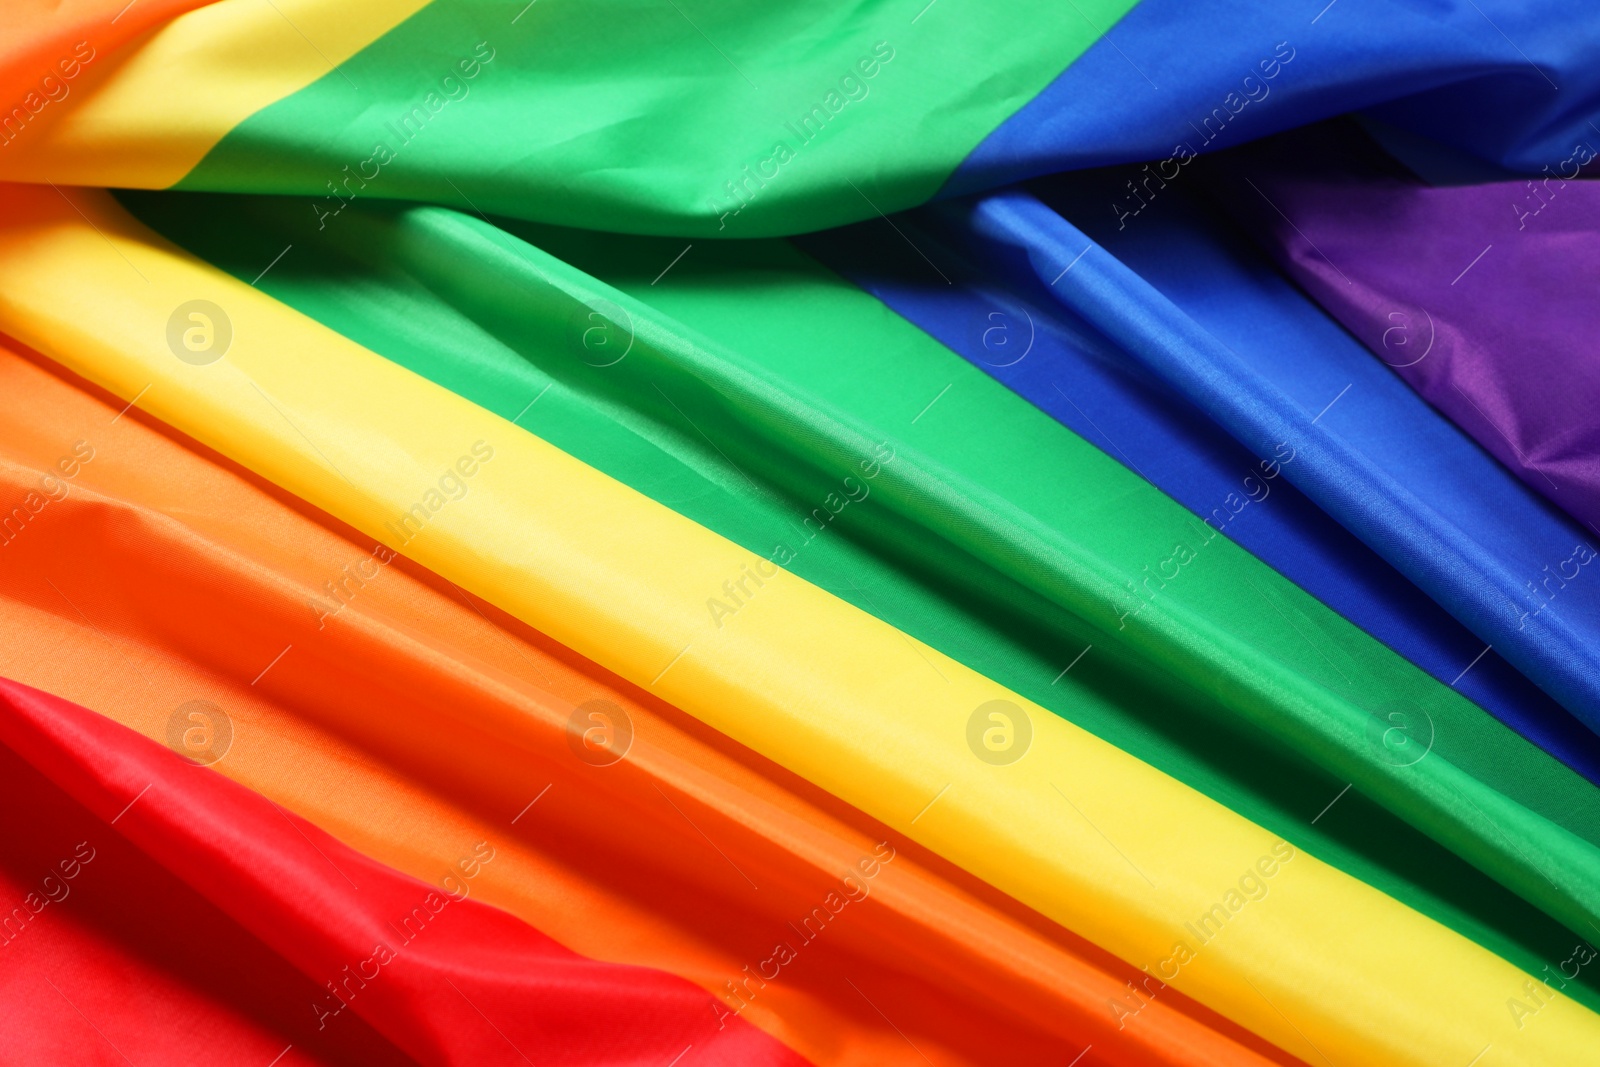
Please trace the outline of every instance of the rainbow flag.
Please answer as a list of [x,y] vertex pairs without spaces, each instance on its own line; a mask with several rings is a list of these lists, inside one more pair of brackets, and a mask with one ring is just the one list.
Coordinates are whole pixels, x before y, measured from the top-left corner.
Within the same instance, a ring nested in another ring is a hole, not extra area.
[[1590,1063],[1600,1027],[1600,374],[1593,365],[1599,16],[1504,0],[1376,9],[1362,2],[905,1],[771,7],[711,0],[216,0],[23,0],[0,18],[0,749],[7,814],[0,842],[1,1060],[22,1063],[768,1065],[1542,1065]]

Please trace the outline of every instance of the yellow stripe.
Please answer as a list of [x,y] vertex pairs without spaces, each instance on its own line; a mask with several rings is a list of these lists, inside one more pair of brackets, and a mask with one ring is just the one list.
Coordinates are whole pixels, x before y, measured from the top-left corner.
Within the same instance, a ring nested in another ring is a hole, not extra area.
[[0,180],[165,189],[182,179],[228,132],[256,112],[327,75],[342,78],[336,67],[425,5],[428,0],[222,0],[182,16],[114,54],[98,53],[71,84],[66,99],[42,107],[0,151]]
[[[77,195],[94,229],[50,189],[0,191],[0,214],[14,221],[0,233],[0,327],[319,507],[394,545],[390,524],[415,505],[426,522],[406,554],[857,806],[1128,961],[1176,973],[1172,984],[1313,1064],[1467,1065],[1580,1063],[1600,1046],[1600,1017],[1548,990],[1525,994],[1526,975],[1493,954],[1305,853],[1274,859],[1274,838],[1236,814],[814,586],[783,571],[766,578],[736,615],[715,627],[705,603],[758,558],[489,413],[387,361],[150,235],[101,193]],[[1032,722],[1032,748],[1016,763],[999,767],[978,759],[966,740],[972,712],[991,699],[1011,700]],[[172,311],[198,298],[223,308],[234,333],[225,357],[202,367],[176,357],[167,340]],[[493,458],[460,463],[473,474],[439,481],[477,446]],[[1507,1005],[1514,998],[1535,1011],[1517,1022]],[[1175,960],[1176,943],[1185,942],[1193,959]]]

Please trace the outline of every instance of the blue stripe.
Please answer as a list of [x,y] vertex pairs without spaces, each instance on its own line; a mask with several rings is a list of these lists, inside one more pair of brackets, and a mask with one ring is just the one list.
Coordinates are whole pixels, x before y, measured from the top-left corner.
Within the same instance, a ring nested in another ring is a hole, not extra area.
[[1600,73],[1600,21],[1581,6],[1547,0],[1432,0],[1428,3],[1358,0],[1143,0],[1052,83],[984,140],[946,183],[945,196],[975,192],[1054,172],[1173,157],[1182,145],[1207,152],[1358,109],[1514,170],[1532,173],[1568,157],[1575,142],[1588,139],[1600,147]]
[[[1547,562],[1566,558],[1583,532],[1441,416],[1288,282],[1248,243],[1176,184],[1121,231],[1104,205],[1116,198],[1129,170],[1051,178],[1044,196],[1085,231],[1025,192],[935,206],[896,219],[908,237],[956,283],[948,286],[907,248],[901,261],[871,224],[798,240],[802,245],[945,344],[1149,480],[1365,631],[1596,783],[1600,783],[1600,740],[1548,693],[1600,724],[1600,598],[1574,585],[1570,602],[1551,606],[1551,625],[1519,627],[1513,594]],[[1264,490],[1258,463],[1286,440],[1297,455]],[[1233,513],[1254,473],[1256,493],[1271,493]]]

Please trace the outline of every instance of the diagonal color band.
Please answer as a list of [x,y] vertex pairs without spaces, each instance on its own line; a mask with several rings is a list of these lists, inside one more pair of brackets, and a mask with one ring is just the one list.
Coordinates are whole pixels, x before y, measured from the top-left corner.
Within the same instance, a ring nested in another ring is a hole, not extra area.
[[[426,4],[427,0],[348,0],[335,6],[316,0],[222,0],[176,18],[122,52],[101,54],[85,64],[62,104],[43,108],[0,149],[0,176],[13,180],[79,185],[166,188],[183,178],[229,131],[260,110],[331,74],[334,94],[360,98],[360,89],[339,71],[345,61]],[[100,39],[86,30],[86,42]]]
[[[1518,1026],[1504,1007],[1528,979],[1506,962],[1285,843],[1192,790],[783,570],[761,569],[764,584],[727,628],[709,622],[704,599],[763,561],[481,409],[403,370],[152,237],[101,194],[81,194],[74,210],[52,191],[16,188],[0,194],[8,225],[0,234],[0,327],[124,397],[258,473],[374,536],[859,807],[1129,961],[1150,966],[1173,984],[1312,1063],[1465,1064],[1490,1045],[1489,1064],[1578,1062],[1600,1037],[1600,1019],[1555,993],[1543,996],[1539,1019]],[[1003,715],[1032,724],[1031,749],[1003,767],[978,759],[966,740],[972,715],[991,701],[1010,701]],[[216,329],[221,313],[232,327],[227,353],[204,365],[176,356],[185,320]],[[1271,869],[1270,892],[1252,902],[1240,895],[1241,878]],[[441,474],[471,468],[455,500],[439,493]],[[173,316],[191,301],[210,301],[209,322]]]

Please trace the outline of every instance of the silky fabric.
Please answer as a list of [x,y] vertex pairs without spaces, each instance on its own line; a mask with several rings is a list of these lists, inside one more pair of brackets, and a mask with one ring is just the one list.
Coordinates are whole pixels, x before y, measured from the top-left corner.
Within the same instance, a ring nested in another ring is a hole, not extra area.
[[[579,5],[485,1],[220,0],[136,45],[72,106],[41,115],[37,130],[0,158],[0,179],[66,184],[297,193],[319,220],[336,217],[353,198],[419,199],[576,225],[726,237],[795,232],[865,217],[928,200],[974,146],[1052,80],[1135,0],[1082,0],[1070,19],[1045,0],[1024,0],[980,16],[945,3],[919,12],[880,2],[704,5],[615,0]],[[967,78],[947,76],[958,58],[976,65]]]
[[[1178,966],[1171,983],[1290,1051],[1419,1064],[1494,1049],[1505,1063],[1573,1056],[1600,1037],[1600,1018],[1552,993],[1562,1009],[1534,1028],[1492,1015],[1526,977],[1504,961],[967,668],[483,411],[155,239],[101,196],[78,201],[95,225],[51,213],[37,193],[7,189],[9,227],[0,259],[6,327],[157,415],[224,447],[276,483],[373,535],[391,526],[405,553],[656,693],[1128,960]],[[227,302],[233,342],[222,361],[177,360],[155,331],[182,299]],[[765,579],[726,630],[705,619],[703,593],[749,568]],[[1186,914],[1227,938],[1198,938],[1203,957],[1170,940]],[[965,731],[985,713],[1012,738],[968,744]],[[443,495],[450,470],[478,479],[471,494]],[[1024,722],[1030,737],[1023,758],[1008,760]],[[1245,923],[1229,919],[1246,906],[1245,889],[1260,899]],[[1275,893],[1257,894],[1258,877],[1276,877]],[[1277,963],[1287,951],[1300,962],[1291,975]],[[100,310],[90,317],[73,306],[87,298]],[[458,458],[477,444],[477,466]],[[1083,819],[1067,820],[1059,799]]]
[[[986,241],[953,205],[900,216],[895,222],[913,244],[883,241],[882,222],[806,237],[802,245],[947,345],[1188,507],[1199,519],[1242,545],[1330,607],[1588,778],[1600,784],[1600,740],[1585,726],[1293,484],[1270,454],[1264,461],[1194,404],[1050,295],[1060,270],[1038,272],[1007,245]],[[1264,261],[1247,239],[1184,189],[1172,188],[1130,223],[1127,236],[1109,227],[1095,235],[1107,248],[1157,274],[1169,295],[1215,324],[1226,312],[1228,344],[1236,351],[1280,352],[1293,345],[1345,366],[1352,359],[1353,341]],[[1399,398],[1383,419],[1393,435],[1413,426],[1420,439],[1395,450],[1408,456],[1444,446],[1479,479],[1505,480],[1502,472],[1472,455],[1471,446],[1435,426],[1435,413]],[[1081,176],[1071,203],[1093,212],[1096,193],[1114,201],[1141,172],[1131,167]],[[1525,504],[1511,515],[1533,529],[1551,529],[1542,509]],[[1172,248],[1184,269],[1159,266]],[[1371,375],[1362,385],[1382,389],[1393,386]]]
[[1600,187],[1577,179],[1582,164],[1594,158],[1600,136],[1591,132],[1534,180],[1431,188],[1388,157],[1351,125],[1333,124],[1282,136],[1257,148],[1218,158],[1218,195],[1283,268],[1385,363],[1503,464],[1586,527],[1581,550],[1528,578],[1513,613],[1519,631],[1579,581],[1600,542],[1600,370],[1592,356],[1593,287],[1600,265],[1594,242],[1600,227]]
[[79,76],[91,65],[147,30],[196,7],[204,6],[209,0],[147,0],[136,5],[123,0],[15,0],[0,11],[0,123],[0,155],[44,111],[59,112],[72,95]]
[[[548,230],[528,233],[571,263],[450,211],[355,209],[308,248],[295,202],[129,196],[146,216],[248,280],[284,241],[298,246],[258,282],[296,307],[546,436],[549,441],[989,675],[1501,954],[1536,970],[1552,952],[1569,953],[1573,934],[1533,914],[1399,821],[1407,818],[1582,930],[1589,845],[1505,803],[1513,798],[1593,841],[1593,788],[1295,593],[1260,603],[1282,580],[1181,514],[1133,476],[978,375],[866,296],[780,242],[699,249],[660,278],[670,244]],[[1319,678],[1335,699],[1274,702],[1268,715],[1238,691],[1304,683]],[[1120,600],[1102,601],[1062,557],[1090,559],[1125,578]],[[1169,587],[1151,575],[1174,541],[1207,554]],[[825,473],[856,439],[866,453],[890,458],[839,483]],[[721,629],[743,609],[739,587],[708,589],[708,620]],[[1534,860],[1483,815],[1490,808],[1521,824],[1546,853]],[[1243,630],[1250,643],[1194,651],[1190,630]],[[1028,627],[1048,634],[1060,658],[1052,663],[1011,636]],[[1360,771],[1360,791],[1332,774],[1350,766]],[[984,451],[975,449],[968,427],[984,426]],[[586,270],[616,281],[627,294],[602,287]],[[909,471],[896,496],[886,471]],[[1361,798],[1374,789],[1394,812]],[[1366,679],[1363,692],[1347,693],[1352,675]]]
[[[1130,468],[1321,601],[1584,776],[1600,785],[1600,738],[1446,611],[1280,474],[1283,464],[1259,458],[1193,405],[1050,296],[1050,280],[1022,262],[1010,262],[945,209],[902,214],[894,222],[915,246],[883,241],[882,221],[796,239],[800,245],[1011,389]],[[1290,285],[1273,276],[1245,239],[1180,190],[1137,222],[1152,247],[1178,245],[1212,282],[1229,282],[1231,300],[1251,309],[1239,319],[1267,324],[1317,350],[1350,346],[1350,339]],[[1123,176],[1111,170],[1093,179],[1113,196]]]
[[[589,957],[665,969],[705,988],[707,1014],[745,1018],[823,1063],[951,1063],[1048,1063],[1092,1045],[1084,1063],[1260,1065],[1289,1057],[944,863],[899,836],[474,598],[270,486],[41,357],[0,357],[0,500],[24,510],[0,523],[0,622],[8,636],[0,671],[103,712],[247,785],[380,861],[505,909]],[[482,841],[496,854],[468,881],[457,867]],[[801,957],[768,982],[780,942]],[[610,729],[609,748],[588,748],[594,728]],[[196,700],[212,721],[189,721]],[[1115,1006],[1138,1017],[1120,1029]]]
[[[719,1026],[695,985],[657,972],[582,959],[505,913],[470,900],[470,882],[496,853],[482,841],[436,884],[421,883],[366,858],[268,800],[192,763],[104,717],[27,687],[0,679],[0,736],[11,757],[66,800],[64,816],[91,811],[107,822],[91,834],[97,841],[118,834],[128,846],[112,851],[123,867],[146,867],[145,879],[176,882],[228,941],[273,958],[282,990],[264,983],[267,1003],[301,999],[298,1027],[274,1020],[303,1044],[338,1046],[326,1032],[359,1018],[396,1050],[423,1064],[461,1064],[493,1060],[594,1065],[652,1065],[692,1048],[705,1063],[799,1066],[806,1061],[740,1019]],[[33,966],[78,977],[107,1032],[85,1012],[75,1048],[130,1039],[148,1047],[144,1062],[189,1062],[196,1034],[172,1031],[168,1018],[138,1014],[138,1003],[115,1007],[112,957],[63,961],[41,945]],[[10,1026],[2,1040],[13,1056],[36,1056],[42,1035]],[[186,728],[205,731],[216,725],[200,710]]]
[[0,1053],[7,1063],[68,1063],[96,1067],[195,1062],[198,1048],[210,1062],[267,1064],[290,1048],[290,1063],[399,1066],[415,1063],[353,1013],[320,1032],[310,1007],[326,994],[322,976],[312,979],[252,934],[214,902],[118,833],[131,814],[108,826],[127,798],[98,811],[87,808],[9,746],[0,746],[0,791],[4,845],[0,852],[0,1008],[5,1014]]
[[[118,25],[133,24],[150,32],[134,39],[122,33],[109,40],[93,22],[82,32],[95,61],[84,64],[63,103],[39,108],[0,151],[0,173],[11,179],[66,185],[122,185],[164,187],[175,183],[196,166],[228,132],[257,112],[328,75],[352,96],[360,91],[341,70],[353,55],[422,7],[428,0],[270,0],[217,0],[210,4],[136,1],[117,17]],[[164,23],[161,19],[186,7],[196,9]],[[53,32],[60,33],[61,24],[52,19]]]
[[[945,185],[944,196],[975,192],[1060,171],[1145,161],[1185,170],[1197,155],[1358,110],[1509,169],[1533,174],[1570,157],[1573,143],[1596,135],[1590,125],[1600,74],[1589,58],[1600,45],[1600,24],[1553,0],[1459,0],[1384,6],[1381,32],[1375,30],[1373,12],[1347,0],[1289,6],[1264,0],[1143,0],[1055,81],[984,140]],[[1107,217],[1140,209],[1137,186],[1129,186],[1095,207]]]
[[[1264,453],[1294,425],[1325,449],[1325,454],[1285,475],[1578,718],[1593,726],[1600,707],[1600,587],[1571,583],[1554,608],[1524,619],[1528,583],[1570,557],[1584,530],[1501,468],[1457,428],[1436,416],[1387,368],[1355,343],[1321,348],[1314,360],[1288,362],[1277,347],[1251,341],[1260,331],[1247,317],[1235,316],[1210,286],[1214,276],[1190,269],[1204,249],[1186,257],[1156,256],[1129,225],[1127,241],[1117,242],[1107,224],[1093,234],[1108,240],[1128,262],[1096,250],[1051,289],[1069,308],[1101,329],[1253,450]],[[1013,248],[1040,277],[1055,277],[1063,265],[1091,245],[1091,238],[1060,214],[1022,192],[987,199],[974,209],[974,225],[983,236]],[[1063,183],[1062,210],[1075,214],[1086,207],[1070,182]],[[1100,289],[1096,285],[1115,285],[1116,299]],[[1168,291],[1186,303],[1174,305]]]
[[[1338,0],[1314,14],[1246,0],[1194,4],[1082,0],[1068,14],[1036,0],[979,16],[935,2],[909,15],[893,5],[771,9],[622,4],[602,8],[444,0],[381,5],[320,0],[222,0],[166,23],[75,87],[72,105],[44,107],[0,159],[0,177],[67,184],[299,193],[323,219],[359,198],[412,198],[551,222],[637,232],[736,237],[799,233],[907,208],[943,192],[970,192],[1053,171],[1134,160],[1182,158],[1360,108],[1528,172],[1565,158],[1574,138],[1588,136],[1586,102],[1595,96],[1594,29],[1553,3],[1458,2],[1393,12],[1382,42]],[[151,25],[182,5],[134,5]]]

